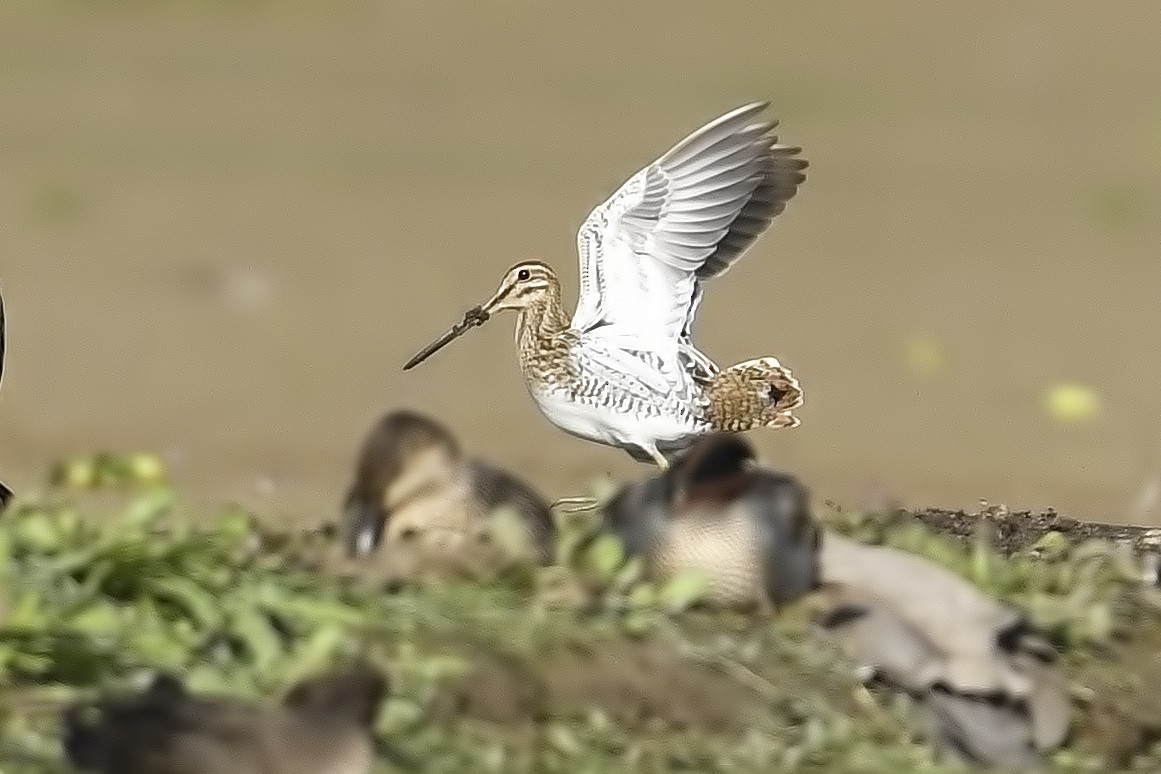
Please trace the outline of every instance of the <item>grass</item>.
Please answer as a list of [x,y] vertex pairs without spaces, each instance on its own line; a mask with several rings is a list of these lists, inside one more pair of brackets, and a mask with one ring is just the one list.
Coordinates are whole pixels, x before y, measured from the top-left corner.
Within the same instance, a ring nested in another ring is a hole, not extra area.
[[[269,532],[255,515],[230,506],[210,518],[187,513],[153,458],[142,455],[75,460],[57,467],[44,494],[15,502],[0,521],[0,770],[30,774],[65,770],[56,741],[56,707],[106,686],[132,684],[159,667],[183,673],[195,689],[270,698],[301,676],[358,652],[389,666],[394,684],[378,732],[419,770],[443,772],[752,772],[945,772],[916,736],[912,709],[905,699],[864,690],[842,660],[812,637],[805,607],[791,608],[771,623],[699,608],[697,579],[681,578],[659,587],[646,583],[615,542],[581,543],[592,521],[562,516],[559,566],[509,573],[488,583],[453,579],[389,594],[335,561],[336,547],[327,530],[292,535]],[[916,521],[829,510],[823,516],[833,530],[922,554],[1027,610],[1063,651],[1076,699],[1076,732],[1068,747],[1051,756],[1049,772],[1154,771],[1161,768],[1161,704],[1146,691],[1161,678],[1161,613],[1151,591],[1138,586],[1136,564],[1107,542],[1076,543],[1056,532],[1015,553],[1001,554],[982,536],[966,542],[937,534]]]

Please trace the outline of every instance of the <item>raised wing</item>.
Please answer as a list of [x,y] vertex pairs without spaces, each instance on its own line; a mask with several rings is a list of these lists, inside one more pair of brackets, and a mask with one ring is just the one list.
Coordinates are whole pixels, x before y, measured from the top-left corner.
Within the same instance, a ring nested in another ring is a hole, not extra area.
[[633,177],[587,217],[578,234],[580,265],[580,294],[572,326],[582,332],[606,327],[611,335],[689,344],[690,327],[700,294],[699,282],[725,273],[781,212],[805,179],[806,161],[798,156],[802,149],[779,145],[773,131],[778,122],[755,121],[769,103],[757,102],[736,109],[699,129]]

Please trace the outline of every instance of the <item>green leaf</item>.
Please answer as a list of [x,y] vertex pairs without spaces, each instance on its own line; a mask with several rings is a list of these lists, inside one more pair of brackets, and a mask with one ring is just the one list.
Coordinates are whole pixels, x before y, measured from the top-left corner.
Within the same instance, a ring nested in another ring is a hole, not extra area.
[[419,726],[425,718],[424,708],[416,701],[400,697],[402,698],[392,698],[387,702],[376,723],[376,730],[385,736],[399,734]]
[[50,485],[60,489],[77,490],[83,490],[95,487],[98,475],[96,461],[90,457],[70,460],[62,460],[55,465],[50,476]]
[[992,585],[994,577],[993,568],[993,553],[986,539],[977,535],[972,542],[970,573],[970,578],[978,586],[989,589]]
[[554,724],[549,727],[547,734],[547,741],[558,751],[568,757],[576,757],[580,755],[583,749],[579,741],[573,731],[563,724]]
[[138,658],[157,667],[168,668],[182,667],[186,662],[187,655],[182,643],[174,637],[162,626],[154,621],[154,625],[144,627],[139,624],[130,624],[132,633],[129,639],[130,645]]
[[128,483],[138,486],[153,486],[164,482],[168,477],[164,461],[159,456],[152,454],[139,452],[125,455],[121,462],[124,473]]
[[628,596],[628,603],[631,608],[637,609],[648,608],[656,606],[658,602],[658,593],[656,588],[651,584],[641,584],[632,588]]
[[147,529],[170,514],[176,501],[176,494],[171,490],[162,486],[136,496],[123,517],[122,526],[132,530],[138,530]]
[[38,631],[48,623],[48,611],[46,611],[42,590],[35,588],[24,588],[12,596],[7,618],[3,623],[4,627],[16,630],[25,629]]
[[305,595],[279,591],[277,596],[267,593],[261,596],[262,604],[267,610],[294,621],[314,627],[335,624],[353,627],[365,624],[368,613],[338,599],[314,598]]
[[297,647],[293,654],[293,660],[287,669],[286,682],[293,683],[322,668],[331,661],[350,638],[348,631],[344,627],[334,624],[329,624],[316,631],[304,642]]
[[198,583],[188,578],[176,576],[165,576],[149,579],[146,586],[147,592],[177,605],[184,609],[201,629],[212,629],[221,625],[222,617],[218,599]]
[[10,530],[0,524],[0,579],[9,569],[10,565],[15,558],[13,537]]
[[237,636],[247,649],[253,662],[262,665],[269,665],[284,654],[283,638],[275,628],[266,611],[258,602],[258,595],[253,588],[245,587],[229,601],[227,617],[229,630]]
[[686,570],[676,574],[661,587],[658,593],[658,600],[668,611],[679,612],[687,609],[696,602],[708,591],[710,586],[709,579],[702,572]]
[[14,536],[20,547],[33,552],[45,554],[55,553],[61,546],[61,537],[54,519],[49,513],[42,511],[34,511],[19,518],[15,525]]
[[222,693],[232,692],[236,690],[235,681],[215,668],[209,665],[201,664],[187,671],[184,677],[185,684],[191,692]]
[[104,637],[116,635],[122,632],[125,624],[122,616],[117,608],[102,599],[93,603],[71,617],[68,623],[70,627],[89,636]]
[[1031,546],[1029,551],[1036,554],[1049,561],[1059,559],[1066,555],[1070,547],[1070,541],[1064,534],[1055,530],[1046,533]]
[[236,505],[232,505],[225,508],[214,523],[213,530],[214,534],[234,544],[254,534],[256,530],[256,521],[254,515],[243,507]]
[[645,564],[643,558],[639,556],[634,556],[629,558],[622,568],[618,572],[613,584],[613,587],[619,591],[623,591],[634,587],[643,579],[645,572]]
[[622,541],[616,536],[609,534],[600,534],[585,551],[583,561],[585,567],[596,574],[601,580],[612,580],[618,570],[625,561],[625,551]]

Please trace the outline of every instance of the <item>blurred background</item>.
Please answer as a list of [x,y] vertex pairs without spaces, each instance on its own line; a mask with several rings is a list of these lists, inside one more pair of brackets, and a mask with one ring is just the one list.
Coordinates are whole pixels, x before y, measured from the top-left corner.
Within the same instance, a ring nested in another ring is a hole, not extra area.
[[419,408],[448,422],[469,449],[526,473],[549,497],[581,493],[595,476],[647,473],[624,453],[564,436],[539,415],[518,377],[510,316],[499,318],[405,375],[403,361],[488,295],[512,262],[535,257],[557,267],[572,308],[576,289],[575,231],[590,210],[637,170],[702,123],[750,99],[770,99],[783,141],[803,146],[812,168],[797,198],[742,263],[706,292],[695,334],[702,349],[723,364],[773,354],[793,369],[807,391],[800,429],[751,434],[767,461],[805,475],[818,497],[858,505],[888,494],[912,505],[970,506],[987,501],[1102,520],[1158,519],[1149,494],[1161,467],[1157,331],[1161,289],[1161,7],[1140,3],[856,3],[530,2],[7,3],[0,7],[0,278],[8,305],[10,346],[0,405],[0,476],[19,489],[40,484],[49,462],[66,453],[144,448],[163,452],[197,503],[238,499],[284,519],[333,519],[366,426],[387,408]]

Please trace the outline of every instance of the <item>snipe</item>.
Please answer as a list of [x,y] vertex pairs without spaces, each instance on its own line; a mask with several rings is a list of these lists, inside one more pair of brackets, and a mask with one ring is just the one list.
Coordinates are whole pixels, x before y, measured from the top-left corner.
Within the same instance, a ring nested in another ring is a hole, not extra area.
[[628,451],[636,459],[668,468],[670,457],[709,432],[797,426],[793,412],[804,400],[797,379],[774,357],[763,357],[721,369],[695,347],[690,333],[704,283],[725,273],[782,212],[805,178],[800,148],[781,145],[773,132],[777,122],[758,120],[768,103],[756,102],[733,110],[702,127],[638,173],[590,214],[579,230],[580,290],[578,305],[570,321],[563,309],[560,283],[548,264],[530,260],[510,268],[492,299],[466,313],[463,320],[413,358],[403,369],[410,369],[471,328],[483,324],[494,312],[518,310],[517,341],[522,377],[539,408],[551,422],[569,434]]

